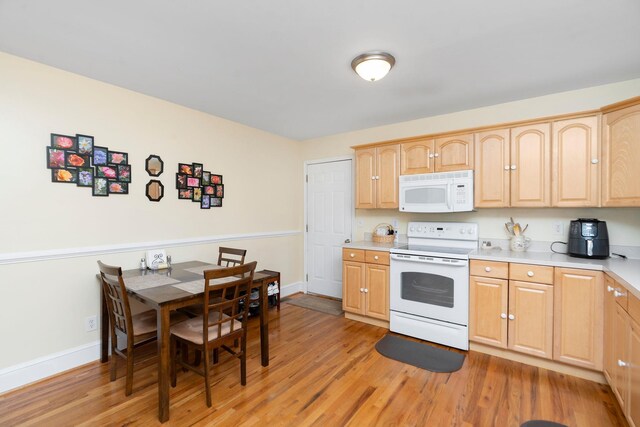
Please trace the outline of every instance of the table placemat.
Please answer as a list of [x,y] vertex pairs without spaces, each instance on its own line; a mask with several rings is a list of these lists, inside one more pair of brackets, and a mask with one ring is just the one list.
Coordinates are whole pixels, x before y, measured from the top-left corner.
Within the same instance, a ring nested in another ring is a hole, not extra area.
[[[202,293],[204,289],[205,280],[203,279],[187,282],[172,285],[177,288],[193,294]],[[227,277],[216,279],[210,281],[210,285],[216,285],[233,281],[239,279],[236,277]]]
[[161,286],[170,285],[177,283],[180,281],[173,278],[161,275],[151,274],[152,275],[147,275],[124,278],[125,284],[128,289],[135,291]]
[[202,274],[206,270],[211,270],[224,268],[221,266],[212,264],[208,264],[208,265],[201,266],[190,268],[184,270],[186,271],[197,274]]

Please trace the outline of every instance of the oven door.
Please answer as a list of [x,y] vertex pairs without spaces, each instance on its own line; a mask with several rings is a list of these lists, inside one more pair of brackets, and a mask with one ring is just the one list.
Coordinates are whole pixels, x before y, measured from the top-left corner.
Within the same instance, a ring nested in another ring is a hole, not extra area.
[[396,254],[391,254],[390,271],[390,310],[467,326],[469,301],[468,260],[427,256]]

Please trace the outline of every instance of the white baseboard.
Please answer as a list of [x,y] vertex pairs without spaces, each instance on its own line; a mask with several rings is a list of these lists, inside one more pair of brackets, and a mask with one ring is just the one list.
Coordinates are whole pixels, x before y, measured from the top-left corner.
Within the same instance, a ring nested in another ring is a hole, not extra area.
[[[6,368],[0,370],[0,394],[8,391],[46,378],[67,370],[98,360],[100,357],[100,341],[95,342],[76,347]],[[281,286],[281,297],[285,297],[300,292],[304,291],[304,282],[298,282]]]
[[98,360],[100,357],[100,342],[96,341],[91,343],[59,352],[6,368],[0,370],[0,394],[8,391],[43,379],[67,370]]
[[304,292],[304,282],[297,282],[289,284],[286,285],[282,285],[280,290],[281,294],[281,298],[282,298],[295,294],[295,293]]

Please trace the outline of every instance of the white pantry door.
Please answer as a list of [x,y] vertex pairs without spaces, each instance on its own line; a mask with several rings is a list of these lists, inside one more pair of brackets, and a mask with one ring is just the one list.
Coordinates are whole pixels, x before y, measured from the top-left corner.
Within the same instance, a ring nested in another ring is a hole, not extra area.
[[342,160],[323,163],[309,164],[307,168],[307,245],[307,292],[328,296],[342,299],[342,247],[346,239],[352,239],[353,192],[352,188],[352,160]]

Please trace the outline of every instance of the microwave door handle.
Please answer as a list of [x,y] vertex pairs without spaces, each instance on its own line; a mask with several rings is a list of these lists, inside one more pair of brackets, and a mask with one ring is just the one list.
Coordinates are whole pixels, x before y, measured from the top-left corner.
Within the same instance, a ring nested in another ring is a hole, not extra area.
[[450,204],[451,198],[451,183],[447,181],[446,201],[448,211],[452,211],[451,202]]

